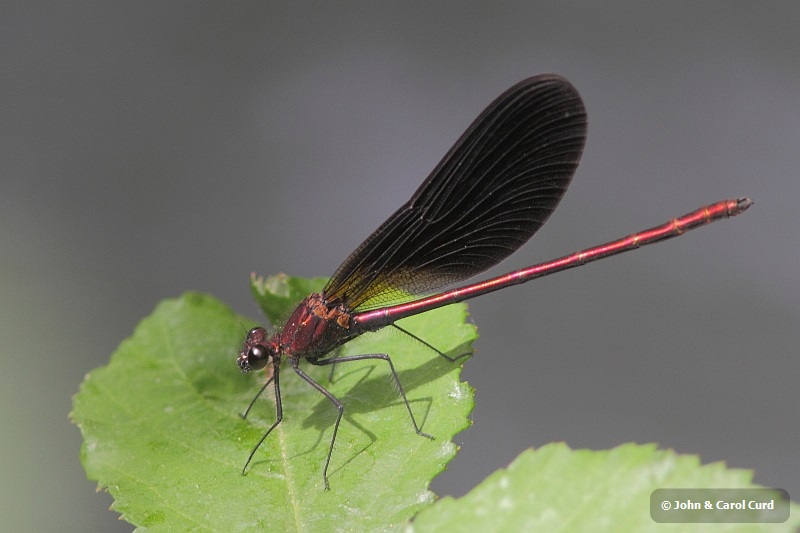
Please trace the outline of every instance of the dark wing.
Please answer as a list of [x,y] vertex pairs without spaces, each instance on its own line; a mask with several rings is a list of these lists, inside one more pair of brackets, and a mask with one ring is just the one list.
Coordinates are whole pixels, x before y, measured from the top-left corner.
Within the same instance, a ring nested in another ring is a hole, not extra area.
[[422,295],[473,276],[497,264],[529,240],[548,218],[562,197],[579,162],[586,135],[586,115],[580,96],[570,83],[557,75],[539,75],[520,82],[498,97],[471,125],[407,203],[396,212],[358,247],[338,269],[323,291],[327,299],[359,311],[409,300],[415,295]]

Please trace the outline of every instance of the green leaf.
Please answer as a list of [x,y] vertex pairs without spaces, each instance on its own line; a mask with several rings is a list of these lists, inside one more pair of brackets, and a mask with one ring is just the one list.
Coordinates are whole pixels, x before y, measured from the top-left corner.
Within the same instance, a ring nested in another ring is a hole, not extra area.
[[535,450],[526,450],[505,469],[495,472],[469,493],[460,499],[444,498],[420,512],[414,521],[414,531],[483,532],[531,531],[562,532],[693,532],[706,531],[716,533],[745,532],[793,532],[800,524],[800,506],[792,504],[790,519],[782,524],[743,524],[725,523],[703,524],[656,523],[650,518],[650,493],[659,488],[752,488],[752,472],[744,470],[727,469],[723,463],[701,465],[698,456],[677,454],[670,450],[658,450],[655,445],[626,444],[607,451],[572,450],[562,443],[554,443]]
[[[427,485],[456,453],[451,438],[469,425],[468,415],[473,406],[471,388],[458,380],[460,368],[391,328],[352,340],[340,354],[390,352],[422,429],[438,437],[433,442],[416,435],[383,363],[370,361],[337,365],[333,383],[328,383],[328,369],[304,365],[306,371],[343,401],[346,408],[329,471],[332,491],[323,491],[322,472],[335,415],[333,405],[285,367],[281,379],[285,420],[263,444],[245,477],[239,473],[251,449],[275,419],[275,402],[270,388],[245,422],[239,415],[265,378],[259,374],[240,375],[234,362],[246,331],[254,324],[207,295],[189,293],[177,299],[162,302],[117,349],[109,365],[89,373],[75,398],[72,417],[84,435],[81,457],[88,475],[115,496],[113,508],[131,523],[154,531],[345,530],[490,531],[794,531],[800,524],[800,508],[793,504],[792,517],[784,524],[656,524],[649,516],[649,493],[658,488],[675,487],[698,488],[753,487],[749,471],[727,469],[720,463],[702,466],[697,457],[631,444],[606,451],[571,450],[561,443],[523,452],[507,469],[496,472],[462,499],[445,498],[435,503]],[[451,306],[402,321],[402,325],[452,355],[463,354],[475,337],[474,327],[464,324],[466,306]],[[325,281],[281,277],[252,279],[253,293],[273,323],[280,323],[304,296],[320,289]]]
[[[72,418],[84,435],[81,457],[88,476],[110,492],[115,500],[113,507],[127,522],[156,531],[242,531],[251,530],[296,531],[400,529],[418,511],[433,502],[435,496],[427,490],[430,481],[453,457],[457,449],[450,439],[468,426],[473,403],[471,387],[459,381],[460,365],[448,362],[414,340],[390,328],[356,338],[344,346],[340,355],[381,352],[390,353],[421,428],[437,437],[434,441],[418,436],[390,378],[387,365],[379,360],[336,365],[333,384],[328,381],[329,367],[301,366],[342,401],[346,407],[329,470],[331,491],[323,491],[322,471],[337,410],[285,365],[281,377],[284,420],[259,449],[245,476],[240,473],[248,454],[275,418],[275,404],[271,386],[261,397],[246,421],[239,416],[265,379],[262,373],[240,374],[235,361],[246,331],[255,324],[209,296],[191,293],[161,303],[115,351],[108,366],[94,370],[86,378],[74,400]],[[475,337],[474,327],[465,323],[466,305],[451,306],[402,321],[403,326],[453,356],[461,353]],[[285,317],[318,281],[309,283],[287,278],[267,282],[280,296],[269,314]],[[274,298],[265,288],[258,299]]]

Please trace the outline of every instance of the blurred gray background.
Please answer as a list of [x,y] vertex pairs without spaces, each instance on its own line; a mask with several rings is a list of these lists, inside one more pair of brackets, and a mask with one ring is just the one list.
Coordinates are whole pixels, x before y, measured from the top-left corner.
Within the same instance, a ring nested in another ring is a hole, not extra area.
[[117,345],[160,300],[191,289],[209,292],[252,317],[260,316],[247,288],[249,272],[329,276],[355,246],[406,200],[482,108],[512,84],[532,74],[555,71],[571,80],[584,96],[590,121],[588,145],[572,186],[555,214],[532,242],[491,273],[498,274],[643,229],[717,199],[750,195],[757,203],[748,213],[673,241],[482,298],[470,304],[481,338],[463,374],[476,389],[475,427],[458,436],[463,451],[432,487],[439,495],[461,495],[528,447],[563,440],[573,447],[604,449],[629,441],[649,442],[756,472],[757,483],[785,488],[800,501],[799,417],[800,333],[800,186],[800,6],[795,2],[746,2],[370,3],[297,7],[266,3],[152,2],[3,2],[0,8],[0,396],[0,517],[9,531],[130,531],[108,508],[111,498],[86,479],[79,461],[80,432],[66,418],[84,373],[106,362]]

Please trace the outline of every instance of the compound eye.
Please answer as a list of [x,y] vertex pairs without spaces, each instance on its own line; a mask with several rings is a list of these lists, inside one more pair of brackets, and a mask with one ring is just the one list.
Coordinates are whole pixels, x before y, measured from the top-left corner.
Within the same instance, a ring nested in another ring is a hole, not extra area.
[[266,348],[261,345],[255,345],[248,350],[247,357],[247,361],[248,365],[251,370],[260,370],[264,368],[269,361],[269,356]]
[[261,342],[267,335],[266,330],[262,327],[254,327],[248,332],[247,337],[247,341],[252,344]]

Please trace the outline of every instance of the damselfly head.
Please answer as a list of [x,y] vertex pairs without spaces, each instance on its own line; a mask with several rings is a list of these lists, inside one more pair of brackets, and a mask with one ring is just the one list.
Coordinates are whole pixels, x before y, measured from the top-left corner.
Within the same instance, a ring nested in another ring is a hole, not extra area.
[[262,369],[267,366],[274,354],[269,347],[268,335],[266,330],[261,327],[256,327],[249,331],[245,340],[244,345],[237,359],[237,364],[242,372],[248,372]]

